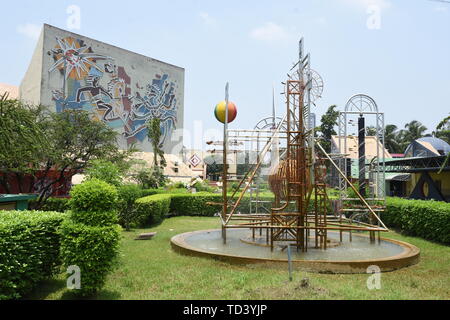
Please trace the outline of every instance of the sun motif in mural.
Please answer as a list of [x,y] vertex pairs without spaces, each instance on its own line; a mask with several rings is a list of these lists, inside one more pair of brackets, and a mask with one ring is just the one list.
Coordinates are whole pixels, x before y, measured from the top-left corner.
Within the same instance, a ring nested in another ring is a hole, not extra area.
[[77,40],[71,37],[68,37],[63,39],[56,38],[58,44],[52,51],[55,61],[55,62],[48,71],[51,72],[57,69],[64,72],[66,78],[70,78],[80,80],[86,77],[92,67],[93,67],[102,72],[104,71],[95,63],[97,59],[113,59],[110,57],[93,53],[90,47],[86,47],[81,40]]

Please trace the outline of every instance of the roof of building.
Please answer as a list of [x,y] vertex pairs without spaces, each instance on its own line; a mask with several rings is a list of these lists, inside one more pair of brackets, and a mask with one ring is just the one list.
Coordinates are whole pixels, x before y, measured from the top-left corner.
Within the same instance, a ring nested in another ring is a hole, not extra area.
[[423,137],[418,139],[411,142],[408,146],[405,151],[405,157],[427,157],[434,156],[445,155],[450,152],[450,145],[443,140],[435,137]]
[[[347,150],[344,151],[343,141],[341,141],[341,150],[339,150],[339,136],[334,135],[331,137],[332,143],[332,153],[340,153],[347,154],[346,158],[354,159],[358,159],[358,136],[347,136]],[[365,153],[367,159],[371,159],[377,157],[377,143],[379,150],[379,154],[380,158],[384,153],[384,158],[392,158],[391,154],[385,149],[375,136],[365,136]]]
[[439,152],[441,149],[446,155],[449,151],[450,153],[450,146],[448,143],[441,139],[436,137],[422,137],[422,138],[415,140],[418,142],[423,144],[426,143],[430,145],[436,150]]
[[11,85],[4,83],[0,83],[0,96],[2,96],[6,91],[8,94],[8,98],[11,99],[18,99],[19,95],[19,87],[17,86]]
[[[423,157],[414,157],[399,159],[385,159],[386,165],[385,170],[386,172],[401,173],[410,173],[427,171],[431,171],[435,172],[441,170],[441,168],[445,171],[450,171],[450,162],[445,162],[447,156],[441,155],[443,156]],[[446,163],[444,168],[441,167]]]

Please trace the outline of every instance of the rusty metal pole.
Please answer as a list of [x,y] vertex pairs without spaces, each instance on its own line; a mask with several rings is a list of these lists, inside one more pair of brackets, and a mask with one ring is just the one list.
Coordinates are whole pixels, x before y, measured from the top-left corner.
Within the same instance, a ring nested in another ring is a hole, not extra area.
[[[228,136],[227,138],[228,120],[228,110],[229,88],[229,83],[227,82],[225,89],[225,119],[224,123],[223,144],[223,173],[222,180],[223,202],[223,206],[222,215],[223,221],[227,221],[227,210],[228,206],[227,191],[227,144]],[[226,244],[226,224],[222,224],[222,233],[223,243]]]

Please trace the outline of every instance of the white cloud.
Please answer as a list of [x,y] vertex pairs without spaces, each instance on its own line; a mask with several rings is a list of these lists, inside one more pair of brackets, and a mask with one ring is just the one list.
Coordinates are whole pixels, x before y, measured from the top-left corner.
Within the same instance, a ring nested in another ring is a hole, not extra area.
[[391,7],[392,3],[388,0],[339,0],[350,5],[362,8],[366,8],[370,6],[376,6],[380,8],[381,9],[387,9]]
[[199,15],[202,20],[203,20],[204,24],[210,26],[215,24],[216,22],[216,20],[210,16],[207,12],[200,12]]
[[29,38],[33,40],[37,40],[39,38],[41,31],[42,26],[30,23],[25,23],[27,24],[24,24],[17,26],[16,31],[20,34],[24,35]]
[[290,35],[283,27],[272,22],[269,22],[264,25],[260,27],[254,28],[250,33],[250,37],[251,37],[257,40],[269,42],[282,41],[290,39]]

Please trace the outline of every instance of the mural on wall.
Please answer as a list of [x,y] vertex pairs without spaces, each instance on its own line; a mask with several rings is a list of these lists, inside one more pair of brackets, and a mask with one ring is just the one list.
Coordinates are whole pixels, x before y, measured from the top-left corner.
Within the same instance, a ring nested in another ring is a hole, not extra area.
[[123,66],[116,66],[114,58],[104,55],[94,53],[91,47],[87,46],[82,40],[69,37],[62,39],[56,38],[57,45],[49,52],[53,56],[54,62],[48,73],[59,71],[62,76],[62,88],[51,92],[56,105],[56,111],[60,112],[66,109],[79,109],[91,112],[96,119],[103,121],[113,128],[119,130],[127,140],[128,144],[144,141],[147,137],[146,123],[152,118],[159,118],[161,122],[161,137],[160,146],[162,147],[176,127],[177,119],[177,100],[175,96],[175,83],[169,79],[169,74],[155,74],[148,84],[140,85],[137,81],[132,91],[132,80]]

